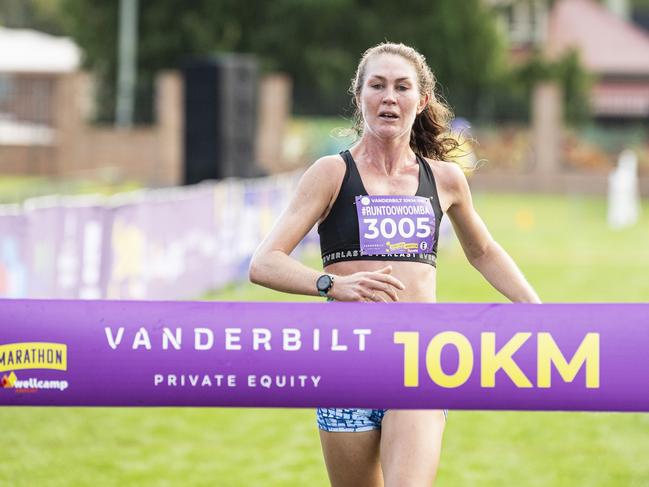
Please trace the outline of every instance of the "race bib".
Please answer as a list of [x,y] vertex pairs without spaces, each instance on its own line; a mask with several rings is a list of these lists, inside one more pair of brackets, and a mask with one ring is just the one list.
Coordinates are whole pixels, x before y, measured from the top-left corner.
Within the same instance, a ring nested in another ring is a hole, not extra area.
[[417,253],[432,253],[435,222],[435,215],[429,199],[424,197],[416,196],[378,196],[355,196],[359,227],[360,250],[362,255],[375,255]]

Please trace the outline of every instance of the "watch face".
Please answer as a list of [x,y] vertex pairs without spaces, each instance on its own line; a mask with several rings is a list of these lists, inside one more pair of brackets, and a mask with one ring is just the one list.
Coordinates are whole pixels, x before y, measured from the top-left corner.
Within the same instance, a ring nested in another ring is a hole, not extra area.
[[324,275],[320,277],[319,278],[317,282],[317,289],[320,291],[326,291],[330,288],[331,284],[331,279],[328,275]]

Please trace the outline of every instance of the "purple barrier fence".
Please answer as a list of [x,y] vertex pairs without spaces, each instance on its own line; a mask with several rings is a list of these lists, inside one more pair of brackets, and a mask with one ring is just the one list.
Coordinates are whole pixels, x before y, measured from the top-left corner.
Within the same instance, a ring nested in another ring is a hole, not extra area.
[[22,298],[109,299],[182,299],[191,298],[245,277],[249,260],[254,250],[286,205],[300,174],[294,174],[247,180],[229,180],[186,187],[140,191],[107,198],[95,196],[60,197],[56,196],[28,200],[23,207],[0,206],[0,297]]
[[105,406],[204,406],[422,408],[620,411],[649,411],[649,304],[480,304],[254,303],[0,300],[0,405]]
[[28,296],[27,244],[27,219],[17,206],[13,205],[0,208],[0,295],[13,298]]
[[44,297],[97,299],[103,297],[102,286],[102,257],[107,251],[106,233],[110,225],[110,213],[104,204],[104,200],[95,196],[63,197],[54,197],[36,198],[25,204],[25,229],[26,237],[23,243],[26,257],[25,265],[28,281],[25,297]]

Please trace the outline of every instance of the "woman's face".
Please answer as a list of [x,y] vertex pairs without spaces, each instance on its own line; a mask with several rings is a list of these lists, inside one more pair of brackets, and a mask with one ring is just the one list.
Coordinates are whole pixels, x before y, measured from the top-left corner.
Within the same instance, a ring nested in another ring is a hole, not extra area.
[[390,54],[380,54],[372,57],[366,62],[365,77],[361,90],[359,102],[364,122],[364,133],[369,132],[381,138],[396,138],[407,134],[408,137],[416,116],[419,112],[423,110],[427,102],[427,98],[419,93],[417,74],[415,68],[409,61],[398,55]]

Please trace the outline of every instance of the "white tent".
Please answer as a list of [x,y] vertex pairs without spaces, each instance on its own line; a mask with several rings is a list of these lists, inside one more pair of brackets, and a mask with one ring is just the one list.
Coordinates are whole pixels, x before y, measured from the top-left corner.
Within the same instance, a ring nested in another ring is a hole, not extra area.
[[79,69],[81,54],[80,48],[69,38],[52,36],[38,31],[23,29],[9,29],[0,27],[0,72],[9,73],[31,72],[50,73],[70,72]]

